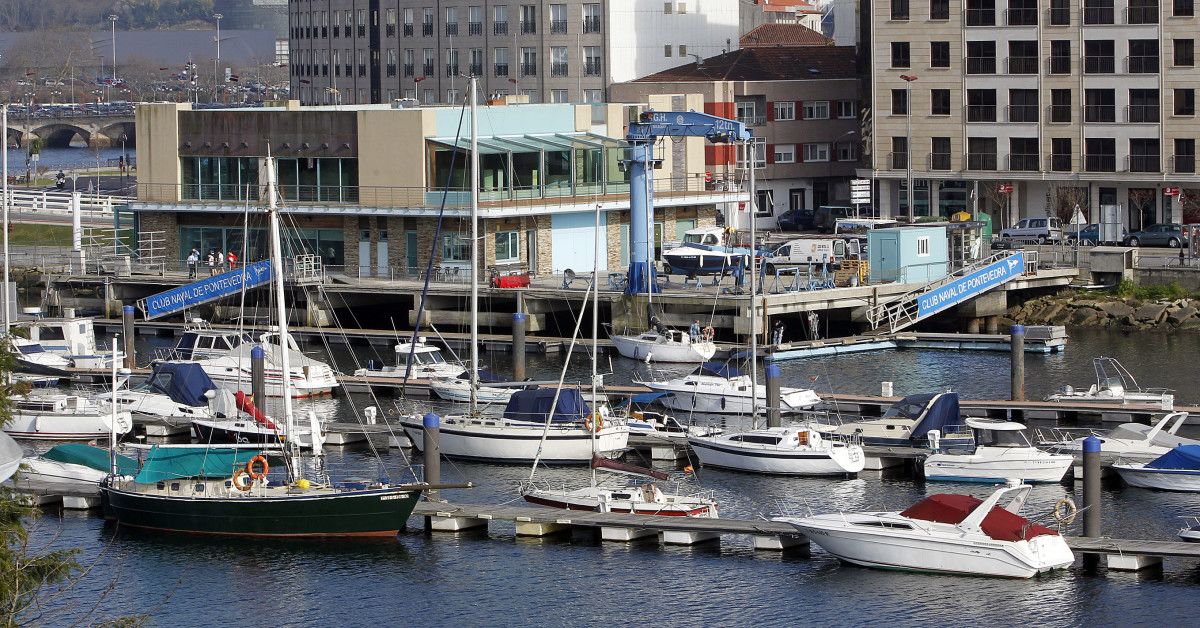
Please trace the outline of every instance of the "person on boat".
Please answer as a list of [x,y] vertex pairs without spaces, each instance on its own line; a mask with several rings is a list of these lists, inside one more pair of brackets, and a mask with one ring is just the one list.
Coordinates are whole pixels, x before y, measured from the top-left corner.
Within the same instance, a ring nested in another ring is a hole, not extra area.
[[784,323],[780,320],[776,320],[772,334],[772,343],[775,345],[779,345],[783,344],[783,338],[785,327]]
[[695,343],[699,341],[701,334],[701,327],[700,322],[696,318],[689,328],[689,335],[691,343]]
[[189,275],[189,279],[196,279],[197,269],[200,257],[199,253],[194,247],[187,258],[187,264]]

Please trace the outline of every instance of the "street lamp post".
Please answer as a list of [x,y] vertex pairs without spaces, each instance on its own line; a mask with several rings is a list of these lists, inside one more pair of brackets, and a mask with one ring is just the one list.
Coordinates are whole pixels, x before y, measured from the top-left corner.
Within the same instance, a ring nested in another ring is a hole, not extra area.
[[213,15],[216,25],[215,49],[214,72],[214,81],[213,102],[215,103],[217,99],[217,94],[220,78],[219,79],[220,69],[220,22],[223,16],[220,12]]
[[116,14],[110,14],[107,19],[111,22],[112,69],[112,75],[108,83],[108,99],[111,103],[111,88],[117,79],[117,63],[116,48],[115,27],[118,17]]
[[906,184],[908,222],[912,223],[915,212],[914,205],[914,192],[912,160],[913,156],[911,116],[911,83],[919,79],[916,75],[901,75],[900,78],[905,81],[906,140],[906,165],[907,169]]

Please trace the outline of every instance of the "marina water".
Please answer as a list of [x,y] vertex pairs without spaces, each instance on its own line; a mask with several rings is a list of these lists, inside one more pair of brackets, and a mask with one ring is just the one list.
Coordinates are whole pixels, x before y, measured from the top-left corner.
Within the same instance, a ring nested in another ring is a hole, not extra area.
[[[80,561],[91,569],[70,595],[77,607],[54,622],[87,617],[87,622],[144,612],[157,624],[204,625],[263,622],[275,625],[586,625],[619,622],[690,626],[706,623],[767,625],[901,623],[1101,625],[1151,622],[1163,625],[1194,624],[1194,602],[1200,599],[1200,568],[1194,562],[1168,559],[1163,574],[1087,573],[1080,567],[1022,581],[875,571],[841,564],[814,547],[811,557],[753,551],[748,537],[727,537],[718,544],[685,547],[572,541],[570,535],[547,539],[516,539],[511,524],[492,523],[487,532],[427,535],[418,527],[387,541],[269,541],[196,537],[114,529],[94,514],[68,512],[40,517],[34,534],[36,543],[81,548]],[[952,388],[967,398],[1003,398],[1008,396],[1008,359],[1005,353],[899,350],[784,363],[785,383],[841,392],[878,394],[880,380],[894,381],[897,395]],[[858,479],[779,478],[700,469],[698,490],[713,490],[724,516],[753,517],[790,512],[903,509],[927,494],[941,492],[990,493],[989,487],[916,481],[908,474],[863,473]],[[1118,358],[1143,385],[1175,388],[1178,403],[1200,403],[1196,367],[1186,361],[1200,350],[1200,335],[1076,331],[1064,354],[1027,356],[1027,396],[1038,399],[1064,384],[1087,387],[1094,379],[1090,360],[1099,354]],[[1116,537],[1174,540],[1183,515],[1200,513],[1195,496],[1104,485],[1104,534]],[[443,462],[443,481],[475,481],[477,489],[442,492],[451,502],[518,503],[517,483],[528,477],[528,467]],[[368,445],[327,449],[326,465],[337,479],[402,479],[411,452],[381,449],[378,460]],[[1035,486],[1025,513],[1046,524],[1054,502],[1067,495],[1081,502],[1080,483]],[[581,468],[556,468],[538,472],[539,481],[585,485],[588,471]],[[346,398],[308,402],[300,408],[335,413],[341,421],[356,421]],[[530,356],[530,376],[547,379],[556,375],[562,356]],[[609,383],[624,383],[646,365],[613,357]],[[567,381],[582,381],[590,370],[584,355],[577,354]],[[389,359],[388,351],[355,347],[358,361]],[[454,407],[422,401],[403,402],[409,411],[434,407],[441,415]],[[496,372],[507,373],[508,354],[484,354]],[[334,349],[339,370],[353,369],[351,354]],[[138,337],[144,356],[152,344],[169,345],[171,339]],[[354,396],[360,410],[370,399]]]

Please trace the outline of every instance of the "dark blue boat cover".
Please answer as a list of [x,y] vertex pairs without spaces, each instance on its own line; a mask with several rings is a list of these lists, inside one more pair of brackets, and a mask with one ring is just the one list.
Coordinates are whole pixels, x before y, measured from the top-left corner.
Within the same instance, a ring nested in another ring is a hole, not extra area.
[[1160,469],[1171,469],[1200,470],[1200,445],[1180,445],[1165,454],[1145,465],[1147,468]]
[[[506,379],[498,376],[486,369],[480,369],[478,373],[480,383],[495,383],[506,382]],[[456,378],[465,381],[470,380],[470,375],[469,370],[465,370]]]
[[712,361],[701,363],[701,365],[694,374],[700,375],[711,375],[729,378],[740,376],[742,373],[735,367],[728,363],[724,363]]
[[[549,388],[538,388],[540,389],[516,391],[510,398],[504,412],[504,417],[511,420],[538,422],[544,422],[550,411],[555,395],[555,389]],[[551,422],[574,422],[579,421],[589,414],[590,410],[578,389],[562,389]]]
[[188,362],[170,361],[160,363],[155,366],[148,384],[151,388],[169,396],[175,402],[195,407],[203,407],[208,405],[208,401],[204,396],[206,392],[217,388],[199,364]]
[[[924,418],[913,427],[913,431],[910,436],[911,440],[922,439],[926,438],[929,431],[936,430],[944,434],[960,425],[960,416],[959,398],[957,392],[949,392],[941,394],[919,394],[906,397],[892,407],[903,406],[898,414],[914,419],[919,418],[924,410]],[[915,408],[917,412],[915,416],[906,413]],[[888,415],[892,412],[889,408]]]

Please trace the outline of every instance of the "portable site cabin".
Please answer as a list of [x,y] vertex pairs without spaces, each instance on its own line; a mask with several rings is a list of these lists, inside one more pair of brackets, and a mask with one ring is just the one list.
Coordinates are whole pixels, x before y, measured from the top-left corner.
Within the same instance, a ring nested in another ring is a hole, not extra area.
[[868,234],[869,282],[925,283],[942,278],[948,273],[949,261],[947,231],[945,226],[930,227],[903,227],[871,230]]

